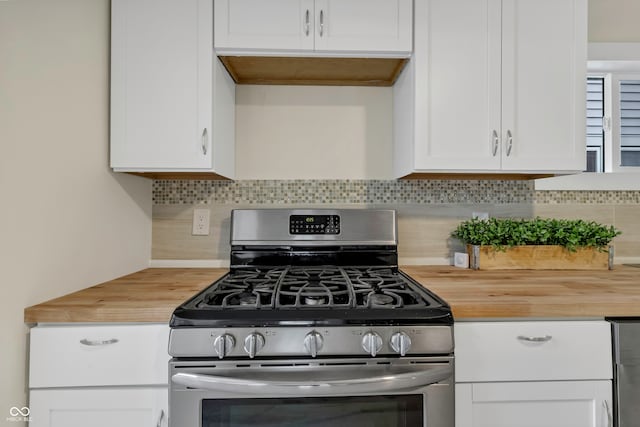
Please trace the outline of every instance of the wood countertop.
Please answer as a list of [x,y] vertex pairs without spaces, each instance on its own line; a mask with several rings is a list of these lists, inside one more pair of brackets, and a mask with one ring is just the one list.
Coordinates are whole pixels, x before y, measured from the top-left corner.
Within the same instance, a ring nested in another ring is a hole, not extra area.
[[640,268],[618,265],[612,270],[504,270],[478,271],[448,267],[403,267],[402,270],[447,301],[452,307],[454,319],[459,320],[502,318],[567,318],[640,317]]
[[[616,265],[613,271],[538,271],[528,270],[476,271],[445,266],[406,266],[401,269],[451,304],[455,320],[522,318],[567,318],[640,317],[640,268]],[[25,323],[71,322],[168,322],[175,307],[212,283],[225,273],[226,269],[176,268],[150,268],[24,309]]]
[[174,309],[179,305],[212,283],[229,270],[225,269],[182,268],[150,268],[42,303],[25,309],[24,314],[25,323],[70,322],[168,322]]

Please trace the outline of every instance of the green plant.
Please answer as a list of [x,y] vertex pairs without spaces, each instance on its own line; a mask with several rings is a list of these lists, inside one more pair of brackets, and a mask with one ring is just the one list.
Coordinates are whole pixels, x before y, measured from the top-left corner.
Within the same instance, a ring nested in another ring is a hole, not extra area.
[[452,237],[457,238],[470,245],[490,245],[497,249],[502,250],[506,247],[521,245],[560,245],[573,252],[579,247],[594,247],[604,251],[611,240],[622,233],[611,226],[605,226],[592,221],[557,219],[545,219],[537,217],[533,219],[507,219],[492,218],[485,220],[475,219],[464,221],[451,233]]

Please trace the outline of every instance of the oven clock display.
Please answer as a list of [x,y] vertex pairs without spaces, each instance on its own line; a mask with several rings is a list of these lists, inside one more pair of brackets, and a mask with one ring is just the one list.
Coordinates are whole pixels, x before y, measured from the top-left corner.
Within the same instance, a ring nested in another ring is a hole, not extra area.
[[335,235],[340,233],[340,217],[337,215],[291,215],[289,218],[289,228],[290,234],[296,235],[301,234],[310,234],[314,235],[327,234],[333,234]]

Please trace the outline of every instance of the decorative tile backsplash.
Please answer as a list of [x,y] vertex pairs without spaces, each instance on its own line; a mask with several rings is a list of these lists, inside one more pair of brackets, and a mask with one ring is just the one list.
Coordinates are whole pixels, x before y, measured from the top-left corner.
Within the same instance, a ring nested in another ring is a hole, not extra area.
[[224,204],[255,205],[272,204],[279,205],[298,204],[414,204],[463,203],[492,204],[519,203],[533,203],[534,199],[533,181],[459,180],[266,180],[216,181],[156,180],[153,185],[153,203],[157,205],[178,204]]
[[640,191],[535,191],[535,204],[565,204],[569,203],[574,204],[640,204]]
[[[230,248],[228,241],[231,209],[257,207],[292,207],[324,205],[357,208],[372,206],[392,208],[398,212],[399,254],[402,263],[447,263],[453,249],[449,233],[463,220],[471,217],[473,212],[480,211],[498,217],[530,218],[535,216],[565,218],[580,218],[614,225],[624,233],[615,240],[617,261],[623,261],[640,254],[640,191],[535,191],[533,181],[454,180],[276,180],[210,181],[160,180],[153,183],[153,213],[152,258],[156,260],[228,260]],[[192,236],[193,209],[201,205],[211,212],[210,236]]]

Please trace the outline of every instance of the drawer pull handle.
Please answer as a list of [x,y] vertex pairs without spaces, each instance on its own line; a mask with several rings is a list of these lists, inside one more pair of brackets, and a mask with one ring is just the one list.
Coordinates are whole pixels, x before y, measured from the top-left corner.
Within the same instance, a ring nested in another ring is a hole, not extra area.
[[163,421],[165,417],[165,413],[164,410],[161,410],[160,413],[156,426],[157,427],[162,427]]
[[119,340],[115,338],[110,339],[106,340],[90,340],[85,338],[80,340],[80,343],[87,346],[102,346],[114,344],[118,342]]
[[613,418],[607,400],[603,400],[603,407],[604,415],[606,419],[606,427],[611,427],[613,423]]
[[548,335],[542,336],[535,337],[537,336],[526,336],[520,335],[516,338],[519,340],[528,342],[541,343],[547,342],[551,340],[552,336]]

